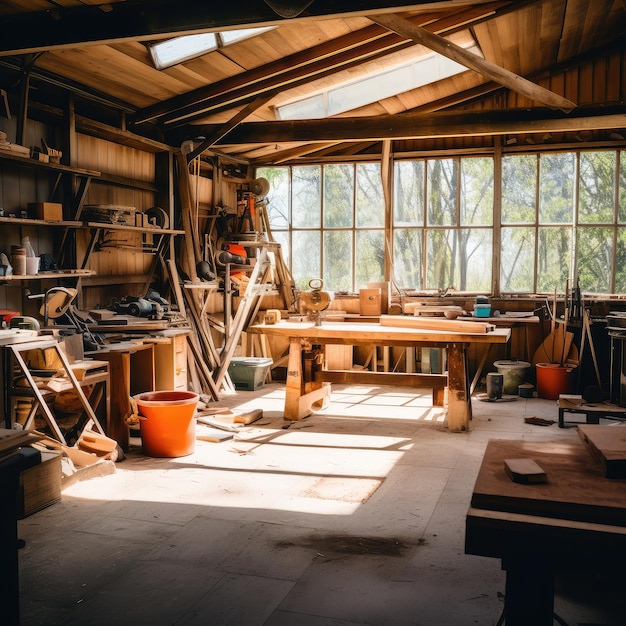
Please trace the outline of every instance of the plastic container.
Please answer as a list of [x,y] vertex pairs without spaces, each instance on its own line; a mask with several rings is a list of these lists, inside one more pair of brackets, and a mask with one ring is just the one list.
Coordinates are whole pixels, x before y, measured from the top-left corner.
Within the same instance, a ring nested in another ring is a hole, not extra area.
[[478,303],[474,305],[473,315],[476,317],[489,317],[491,313],[491,304],[480,304]]
[[503,382],[503,392],[507,394],[518,394],[520,384],[524,382],[527,371],[531,366],[529,362],[514,360],[500,360],[494,362],[494,367],[496,367],[499,373],[502,373],[504,377]]
[[39,271],[40,261],[40,257],[35,256],[31,257],[26,255],[25,260],[25,273],[28,275],[37,275]]
[[25,250],[25,253],[26,257],[35,257],[36,255],[34,251],[34,249],[31,244],[29,236],[24,236],[22,239],[22,246]]
[[575,376],[576,364],[566,364],[562,365],[555,363],[536,363],[537,385],[537,393],[540,398],[557,400],[560,394],[567,394],[573,392],[575,385]]
[[140,394],[133,397],[137,404],[140,420],[140,432],[143,451],[146,455],[154,457],[180,457],[192,454],[195,449],[195,412],[199,398],[198,394],[187,391],[153,391]]
[[263,387],[269,369],[273,362],[272,358],[254,357],[233,357],[227,370],[236,389],[245,390],[256,390]]
[[533,398],[534,394],[534,386],[530,383],[524,383],[519,386],[518,392],[520,397],[525,398]]

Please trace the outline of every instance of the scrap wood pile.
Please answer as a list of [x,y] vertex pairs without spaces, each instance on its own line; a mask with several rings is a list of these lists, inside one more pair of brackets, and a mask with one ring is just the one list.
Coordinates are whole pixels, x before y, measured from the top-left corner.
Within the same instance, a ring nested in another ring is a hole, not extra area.
[[[181,314],[187,320],[192,332],[188,337],[190,385],[204,400],[217,400],[220,390],[233,391],[233,385],[228,374],[228,366],[247,327],[257,317],[263,295],[274,293],[281,295],[284,308],[289,309],[294,302],[294,283],[282,257],[280,245],[272,240],[265,204],[261,202],[256,207],[252,241],[241,243],[254,249],[255,260],[242,271],[233,272],[227,264],[218,265],[216,261],[220,251],[212,227],[216,220],[209,219],[204,231],[200,228],[193,186],[186,155],[181,152],[177,154],[179,199],[184,235],[177,260],[167,260],[167,268],[175,299]],[[212,313],[212,304],[218,291],[224,298],[224,316]],[[236,311],[231,315],[232,297],[236,292],[240,297]],[[250,237],[251,233],[242,233],[243,238]],[[238,224],[243,225],[243,220],[235,219]],[[209,245],[200,245],[203,240]]]

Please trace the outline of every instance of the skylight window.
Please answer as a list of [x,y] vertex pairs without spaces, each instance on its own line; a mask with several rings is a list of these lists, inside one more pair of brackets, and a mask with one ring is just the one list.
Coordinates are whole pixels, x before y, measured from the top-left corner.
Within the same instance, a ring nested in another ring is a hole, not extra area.
[[[357,80],[335,86],[315,95],[276,107],[276,117],[281,120],[314,119],[325,118],[359,108],[385,98],[391,97],[464,72],[468,68],[432,51],[414,60],[382,71],[370,74]],[[480,50],[473,41],[461,47],[482,57]]]
[[259,34],[276,27],[263,27],[242,29],[212,33],[204,33],[179,37],[148,46],[155,67],[160,70],[197,57],[217,49]]

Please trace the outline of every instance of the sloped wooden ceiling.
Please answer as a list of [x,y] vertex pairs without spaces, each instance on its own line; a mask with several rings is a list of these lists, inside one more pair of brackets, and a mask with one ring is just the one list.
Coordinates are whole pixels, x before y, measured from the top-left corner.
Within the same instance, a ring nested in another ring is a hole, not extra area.
[[[626,33],[626,10],[624,0],[535,0],[466,2],[458,0],[404,4],[367,0],[335,2],[319,0],[295,2],[282,2],[282,10],[297,16],[286,20],[270,5],[281,0],[245,0],[229,7],[225,3],[185,2],[170,0],[101,2],[19,0],[0,3],[0,88],[16,90],[16,77],[29,76],[35,100],[52,86],[75,92],[81,100],[108,104],[118,117],[102,119],[127,135],[156,137],[174,147],[187,138],[202,138],[195,143],[238,158],[260,162],[282,162],[314,156],[380,154],[384,138],[395,141],[394,149],[407,148],[411,140],[480,137],[489,142],[501,134],[555,131],[614,130],[625,128],[624,87],[624,37]],[[421,46],[434,44],[423,35],[432,34],[452,42],[473,38],[481,50],[486,64],[432,84],[388,98],[326,120],[277,122],[274,107],[403,60]],[[274,25],[275,29],[159,72],[153,67],[146,44],[176,35],[254,25]],[[88,132],[103,133],[103,127],[85,122]],[[507,80],[487,69],[505,71]],[[546,100],[553,93],[557,103]]]

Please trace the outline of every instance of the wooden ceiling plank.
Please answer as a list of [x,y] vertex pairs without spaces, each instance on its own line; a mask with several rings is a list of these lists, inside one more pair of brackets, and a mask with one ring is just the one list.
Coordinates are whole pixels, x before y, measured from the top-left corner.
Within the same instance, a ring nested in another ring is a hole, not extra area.
[[[135,124],[169,115],[169,122],[179,119],[169,113],[183,109],[191,113],[205,112],[217,105],[223,104],[231,98],[230,92],[244,93],[256,86],[255,93],[259,93],[257,82],[269,89],[287,85],[291,88],[331,70],[335,72],[356,65],[364,60],[405,48],[413,44],[385,28],[373,24],[368,27],[278,60],[246,72],[145,108],[134,116]],[[427,25],[438,32],[450,33],[487,18],[497,12],[509,10],[512,3],[500,1],[463,11],[453,16],[445,15],[440,20],[438,14],[424,13],[412,19],[415,23]]]
[[614,0],[594,0],[594,2],[587,3],[587,13],[583,25],[580,44],[580,49],[585,50],[590,49],[601,44],[604,36],[604,26],[607,22],[607,15],[609,15],[614,4]]
[[584,24],[586,18],[588,6],[593,3],[587,2],[568,2],[562,25],[562,36],[560,42],[558,62],[564,60],[576,55],[580,54],[580,46]]
[[[307,66],[312,63],[336,63],[331,60],[337,55],[366,45],[383,38],[389,41],[395,38],[395,45],[399,44],[401,40],[398,36],[389,37],[389,33],[380,27],[373,25],[366,29],[349,34],[337,40],[329,41],[299,53],[278,60],[246,72],[209,85],[201,89],[189,92],[139,111],[136,116],[136,123],[140,123],[154,119],[172,111],[204,101],[216,96],[235,90],[248,88],[258,82],[267,81],[273,77],[278,77],[288,72],[295,74],[299,69],[301,77],[307,75]],[[352,51],[352,56],[359,58],[368,53],[366,49],[366,53]],[[386,43],[385,49],[390,48],[394,43]]]
[[540,27],[539,43],[540,67],[548,67],[558,62],[559,44],[561,37],[562,26],[567,5],[567,0],[556,0],[553,2],[543,3],[541,8],[542,16]]
[[437,52],[507,87],[516,92],[524,94],[529,98],[553,108],[568,112],[577,107],[575,103],[543,88],[468,51],[396,15],[390,14],[370,16],[373,21],[411,39],[417,43],[424,45]]

